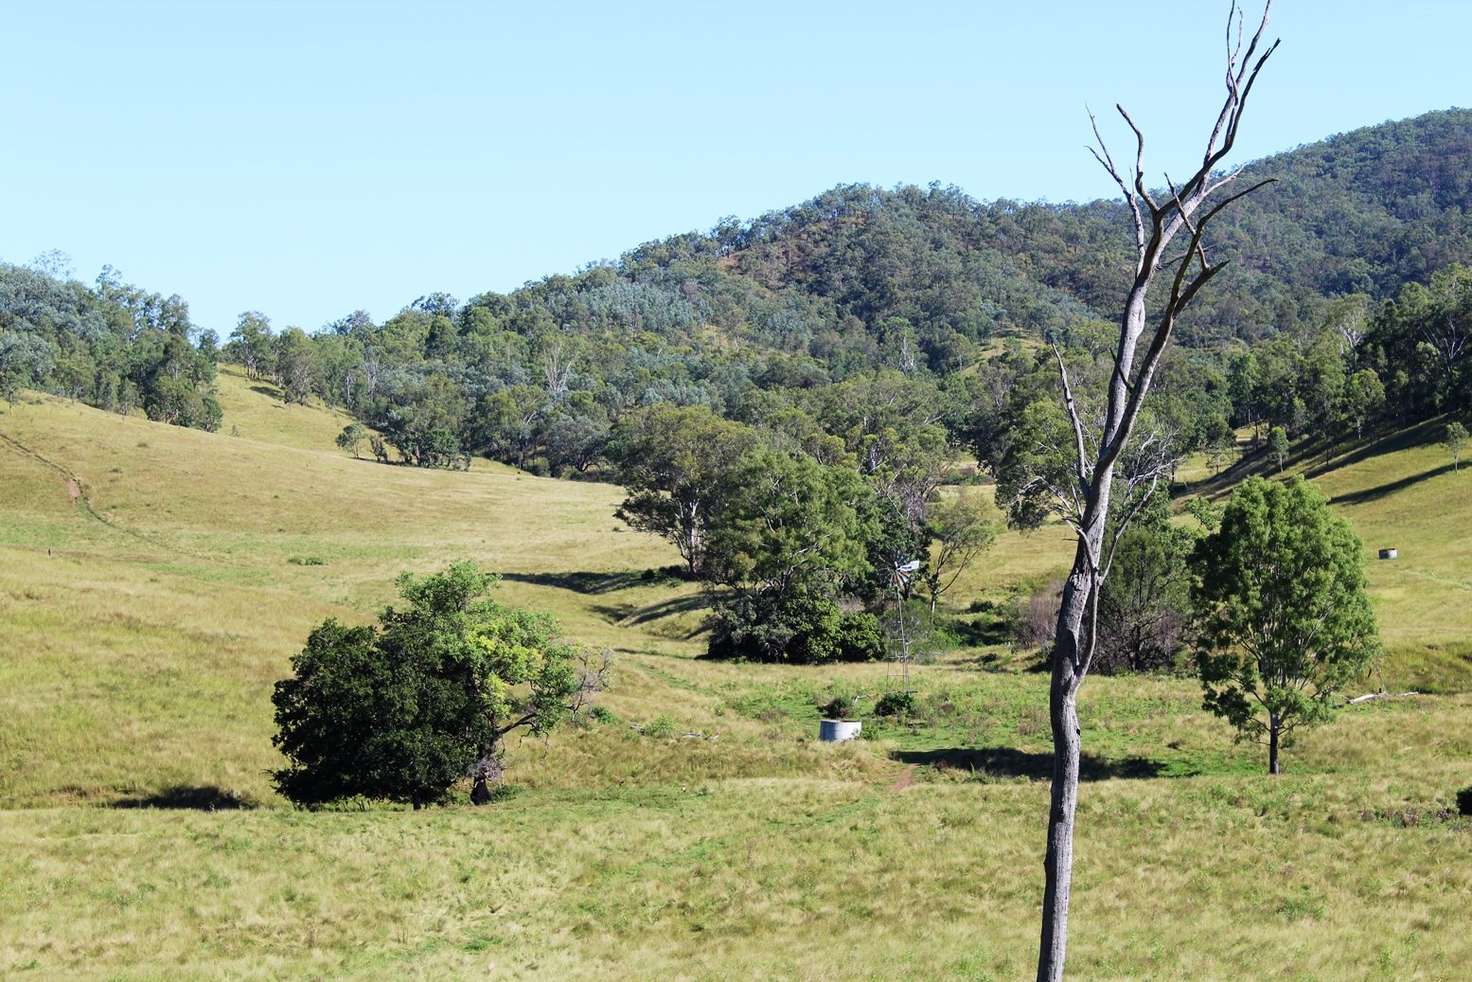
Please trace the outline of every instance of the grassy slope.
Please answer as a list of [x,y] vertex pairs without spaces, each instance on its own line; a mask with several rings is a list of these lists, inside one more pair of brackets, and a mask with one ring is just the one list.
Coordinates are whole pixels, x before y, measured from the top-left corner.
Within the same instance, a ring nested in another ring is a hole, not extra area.
[[[1307,475],[1353,525],[1363,541],[1371,594],[1390,656],[1383,667],[1387,686],[1441,691],[1472,688],[1472,534],[1472,467],[1453,472],[1450,456],[1438,441],[1446,420],[1435,420],[1359,444],[1302,452],[1287,466],[1287,473]],[[1260,452],[1251,452],[1205,488],[1218,496],[1246,473],[1265,473],[1273,470]],[[1391,562],[1376,559],[1381,547],[1397,547],[1400,558]]]
[[[839,675],[873,690],[885,686],[883,665],[811,670],[695,662],[699,613],[691,588],[641,577],[674,557],[660,543],[615,528],[616,488],[541,480],[482,463],[463,475],[355,462],[330,448],[342,421],[323,410],[285,406],[227,373],[222,434],[191,433],[49,400],[9,407],[0,432],[79,478],[86,498],[72,503],[65,473],[7,444],[0,451],[0,807],[0,858],[0,973],[142,978],[181,971],[227,977],[342,972],[381,977],[465,975],[1025,975],[1032,950],[1048,741],[1042,678],[981,669],[974,651],[919,670],[926,724],[869,727],[874,739],[837,749],[813,746],[813,695]],[[1455,693],[1354,707],[1291,751],[1284,779],[1260,777],[1258,755],[1200,712],[1188,680],[1096,678],[1083,693],[1089,782],[1084,791],[1072,967],[1088,976],[1451,976],[1472,954],[1465,930],[1467,825],[1436,816],[1467,777],[1472,697]],[[557,611],[571,636],[618,652],[616,687],[605,700],[620,721],[520,745],[509,760],[519,793],[493,808],[307,815],[284,809],[270,791],[270,688],[312,624],[327,616],[364,620],[393,595],[392,576],[462,555],[506,572],[506,599]],[[1371,567],[1376,599],[1400,675],[1459,680],[1472,627],[1465,598],[1472,475],[1439,474],[1436,450],[1413,448],[1341,462],[1318,478],[1374,546],[1393,538],[1403,560]],[[954,594],[959,606],[1065,564],[1070,547],[1059,531],[1006,538]],[[113,805],[267,805],[217,813]]]

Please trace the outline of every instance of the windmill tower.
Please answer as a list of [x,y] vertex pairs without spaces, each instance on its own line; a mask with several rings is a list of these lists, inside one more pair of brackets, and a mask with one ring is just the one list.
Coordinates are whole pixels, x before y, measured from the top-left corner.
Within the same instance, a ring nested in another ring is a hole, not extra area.
[[914,659],[914,623],[910,615],[907,602],[914,576],[918,571],[922,563],[917,559],[894,563],[891,579],[896,599],[894,627],[891,636],[892,668],[890,674],[891,680],[898,675],[904,692],[910,692],[910,666]]

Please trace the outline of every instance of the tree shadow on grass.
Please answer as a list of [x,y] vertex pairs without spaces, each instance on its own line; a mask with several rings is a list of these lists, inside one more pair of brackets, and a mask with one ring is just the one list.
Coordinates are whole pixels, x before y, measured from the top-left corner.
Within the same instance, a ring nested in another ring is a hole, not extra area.
[[712,599],[704,592],[676,597],[643,607],[632,604],[602,604],[593,606],[591,610],[613,623],[625,625],[638,625],[671,616],[703,609],[710,605]]
[[258,807],[257,803],[250,798],[213,786],[175,785],[150,795],[122,799],[112,803],[111,807],[121,809],[159,809],[208,811],[247,810]]
[[[1008,747],[988,747],[984,748],[948,748],[929,750],[893,751],[892,759],[908,764],[960,770],[997,776],[1043,780],[1052,777],[1053,754],[1027,752]],[[1139,779],[1161,777],[1165,772],[1165,765],[1158,761],[1141,757],[1109,759],[1083,754],[1080,763],[1080,779],[1090,781],[1122,778]]]
[[1359,504],[1380,499],[1418,483],[1452,471],[1454,464],[1448,463],[1438,467],[1432,468],[1417,474],[1354,492],[1346,492],[1331,499],[1331,504],[1343,505],[1348,504]]
[[1011,634],[1009,626],[1001,616],[982,614],[969,619],[957,617],[951,623],[952,629],[962,646],[971,648],[1003,644],[1010,640]]
[[1369,438],[1347,453],[1327,459],[1306,470],[1305,476],[1311,479],[1319,477],[1332,471],[1355,465],[1371,458],[1434,442],[1437,437],[1438,423],[1444,424],[1444,418],[1438,417],[1405,428]]
[[614,571],[610,572],[576,571],[537,573],[525,573],[511,572],[501,574],[502,580],[563,589],[585,595],[600,595],[643,585],[655,585],[666,582],[681,582],[681,577],[670,567],[657,569]]

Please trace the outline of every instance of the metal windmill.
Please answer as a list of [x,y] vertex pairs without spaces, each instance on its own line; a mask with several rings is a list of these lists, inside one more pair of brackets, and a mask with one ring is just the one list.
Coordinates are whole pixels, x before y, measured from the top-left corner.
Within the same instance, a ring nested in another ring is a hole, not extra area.
[[891,581],[896,597],[896,618],[893,639],[895,661],[899,664],[903,688],[907,694],[910,689],[910,665],[913,660],[911,626],[908,615],[907,604],[913,578],[920,568],[920,559],[894,562],[891,574]]

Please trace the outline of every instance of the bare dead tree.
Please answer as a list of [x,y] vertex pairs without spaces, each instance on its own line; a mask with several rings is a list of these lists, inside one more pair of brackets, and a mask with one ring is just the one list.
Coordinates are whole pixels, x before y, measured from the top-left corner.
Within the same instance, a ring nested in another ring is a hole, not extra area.
[[1361,297],[1353,297],[1348,300],[1335,305],[1331,313],[1330,326],[1338,336],[1340,341],[1340,354],[1347,357],[1357,351],[1367,332],[1367,323],[1369,315],[1365,299]]
[[1422,332],[1424,340],[1432,346],[1441,360],[1443,370],[1450,372],[1466,351],[1469,343],[1472,342],[1472,331],[1466,323],[1453,312],[1448,312],[1444,317],[1434,320],[1426,325]]
[[[1075,560],[1063,588],[1053,646],[1050,688],[1050,718],[1054,750],[1037,980],[1046,982],[1062,979],[1065,963],[1081,741],[1076,706],[1077,695],[1093,661],[1100,586],[1107,576],[1119,537],[1150,494],[1159,475],[1128,491],[1131,498],[1111,516],[1111,497],[1116,467],[1130,443],[1140,412],[1176,323],[1192,301],[1226,264],[1209,260],[1203,237],[1210,223],[1230,205],[1272,181],[1232,191],[1241,169],[1222,173],[1217,169],[1233,148],[1257,76],[1279,44],[1262,45],[1271,1],[1244,49],[1243,17],[1233,2],[1227,21],[1225,99],[1208,136],[1202,162],[1179,186],[1166,175],[1167,193],[1149,190],[1144,168],[1145,137],[1124,107],[1115,107],[1135,138],[1136,155],[1127,177],[1116,164],[1090,114],[1096,144],[1088,149],[1115,182],[1128,205],[1136,248],[1135,274],[1126,294],[1102,423],[1088,438],[1063,358],[1058,359],[1061,387],[1072,428],[1076,491],[1066,494],[1067,517],[1078,533]],[[1169,284],[1165,300],[1153,309],[1147,301],[1158,278]]]
[[564,350],[560,341],[554,341],[543,351],[542,364],[545,387],[549,397],[555,402],[560,401],[567,396],[576,358]]

